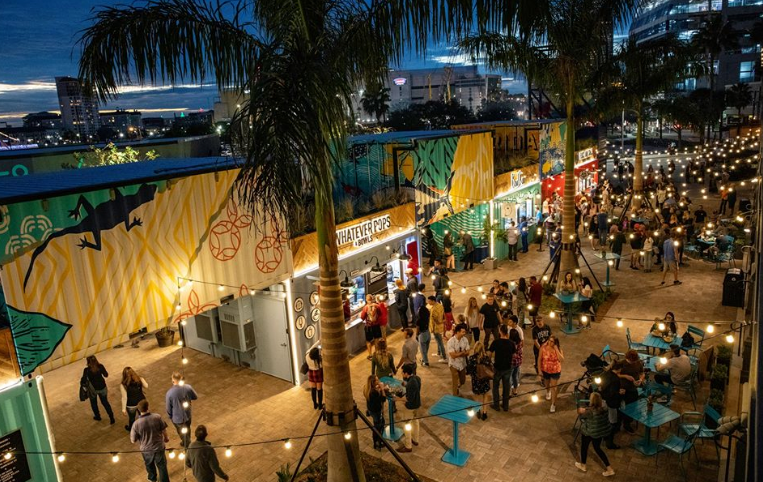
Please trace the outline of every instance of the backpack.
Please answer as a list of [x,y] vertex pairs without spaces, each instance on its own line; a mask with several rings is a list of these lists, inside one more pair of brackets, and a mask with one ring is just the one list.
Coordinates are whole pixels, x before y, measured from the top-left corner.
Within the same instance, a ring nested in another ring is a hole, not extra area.
[[694,338],[692,336],[689,332],[686,332],[682,337],[681,347],[690,347],[694,346],[695,342]]

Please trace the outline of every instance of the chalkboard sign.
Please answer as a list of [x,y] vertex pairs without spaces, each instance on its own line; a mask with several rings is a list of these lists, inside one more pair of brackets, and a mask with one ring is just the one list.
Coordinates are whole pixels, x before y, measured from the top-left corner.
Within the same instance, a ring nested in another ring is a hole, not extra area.
[[[0,481],[5,482],[25,482],[31,480],[31,476],[23,442],[21,431],[18,430],[7,435],[0,437]],[[8,452],[12,452],[12,457],[6,460],[4,456]]]

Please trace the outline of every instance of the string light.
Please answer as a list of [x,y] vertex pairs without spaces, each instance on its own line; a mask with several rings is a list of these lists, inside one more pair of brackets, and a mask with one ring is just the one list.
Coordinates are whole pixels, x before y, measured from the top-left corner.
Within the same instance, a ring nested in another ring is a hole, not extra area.
[[[226,447],[225,453],[224,451],[226,457],[230,458],[232,455],[232,450],[230,447]],[[291,444],[288,442],[287,442],[287,443]]]
[[344,435],[345,440],[350,440],[352,436],[351,433],[352,432],[346,432]]
[[[187,408],[189,407],[189,403],[188,401],[184,401],[182,404],[183,408]],[[186,433],[187,431],[187,430],[184,426],[183,429],[184,430],[186,431],[182,433]]]
[[180,452],[178,456],[178,459],[182,461],[183,460],[185,459],[185,454],[184,452]]
[[665,365],[667,362],[667,358],[665,357],[661,357],[660,356],[659,361],[661,365]]
[[622,319],[618,319],[616,323],[616,324],[618,328],[622,328],[624,324]]
[[4,455],[4,459],[6,460],[10,460],[12,457],[12,453],[10,452],[6,452]]
[[708,326],[707,324],[706,331],[708,333],[713,333],[714,331],[714,325],[709,324]]
[[177,343],[178,346],[182,347],[183,345],[183,341],[181,340],[180,339]]
[[173,450],[171,450],[168,455],[170,459],[175,459],[177,455],[175,451]]
[[539,398],[537,394],[533,394],[531,397],[531,401],[534,403],[538,403],[539,399]]
[[473,409],[469,409],[467,410],[467,414],[469,417],[473,417],[475,415],[475,411]]
[[598,385],[601,384],[602,380],[600,377],[595,377],[594,379],[594,383]]
[[119,453],[113,453],[111,459],[113,463],[115,463],[119,462],[120,458],[118,454]]
[[286,439],[284,445],[285,449],[287,449],[287,450],[292,448],[292,442],[288,439]]
[[734,336],[732,334],[728,334],[725,339],[726,339],[727,342],[731,344],[732,343],[734,342]]
[[187,365],[189,361],[188,360],[187,358],[183,357],[182,359],[182,363],[183,365]]
[[60,453],[57,457],[57,461],[60,463],[64,462],[66,459],[66,457],[64,453]]
[[409,422],[404,425],[405,430],[410,432],[412,429],[412,424]]

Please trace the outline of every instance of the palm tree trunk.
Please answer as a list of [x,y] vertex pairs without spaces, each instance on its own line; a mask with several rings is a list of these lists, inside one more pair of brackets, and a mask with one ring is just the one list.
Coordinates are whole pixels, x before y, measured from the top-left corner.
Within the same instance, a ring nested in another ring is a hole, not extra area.
[[643,117],[641,105],[637,105],[637,123],[636,130],[635,153],[635,160],[633,184],[633,194],[641,194],[643,189],[643,142]]
[[[328,480],[340,482],[364,482],[365,478],[359,450],[355,419],[348,351],[346,343],[345,325],[338,271],[338,249],[335,237],[336,228],[331,186],[320,184],[315,186],[315,216],[319,253],[321,331],[320,329],[323,361],[325,404],[328,422],[334,426],[328,428],[330,433],[339,432],[328,436]],[[350,440],[346,440],[343,434],[349,432],[351,436]]]
[[574,162],[575,156],[575,130],[574,101],[571,93],[575,89],[567,88],[568,96],[566,108],[567,120],[567,130],[565,156],[565,172],[562,225],[562,248],[559,280],[563,280],[563,274],[569,271],[574,271],[578,266],[578,258],[575,249],[575,210],[574,206],[575,190]]

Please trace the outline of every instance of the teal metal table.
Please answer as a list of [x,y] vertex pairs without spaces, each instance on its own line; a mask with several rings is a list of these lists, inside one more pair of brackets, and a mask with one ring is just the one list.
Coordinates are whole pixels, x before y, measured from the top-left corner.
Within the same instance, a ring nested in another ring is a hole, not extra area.
[[444,462],[452,464],[461,467],[465,465],[471,454],[459,449],[459,424],[464,424],[469,422],[473,417],[468,415],[468,410],[471,409],[475,411],[479,410],[480,404],[475,401],[451,395],[444,395],[441,399],[432,406],[429,411],[430,415],[449,420],[453,422],[453,448],[446,451],[441,459]]
[[389,425],[384,430],[383,437],[388,440],[397,441],[403,437],[404,433],[401,427],[395,425],[394,406],[394,396],[393,391],[402,387],[403,385],[401,381],[393,377],[383,377],[379,380],[390,388],[390,390],[387,395],[389,419]]
[[561,330],[567,334],[576,334],[580,332],[578,328],[573,326],[572,321],[572,303],[587,301],[590,299],[577,292],[568,294],[556,293],[553,295],[564,305],[565,315],[567,318],[566,324],[563,324]]
[[606,252],[602,254],[601,252],[595,252],[594,256],[605,261],[606,263],[606,279],[604,283],[602,283],[605,287],[610,287],[615,285],[614,281],[610,281],[610,266],[609,261],[619,260],[622,257],[618,254],[610,252]]
[[671,344],[681,344],[681,338],[676,336],[674,338],[670,343],[664,341],[662,337],[655,336],[650,333],[647,334],[642,342],[643,345],[650,349],[655,349],[663,351],[669,350]]
[[634,448],[644,454],[649,456],[654,455],[659,451],[659,447],[651,438],[651,429],[656,428],[679,418],[679,414],[660,404],[654,403],[652,412],[647,412],[647,399],[641,399],[631,403],[620,409],[621,412],[644,425],[645,429],[645,437],[633,443]]

